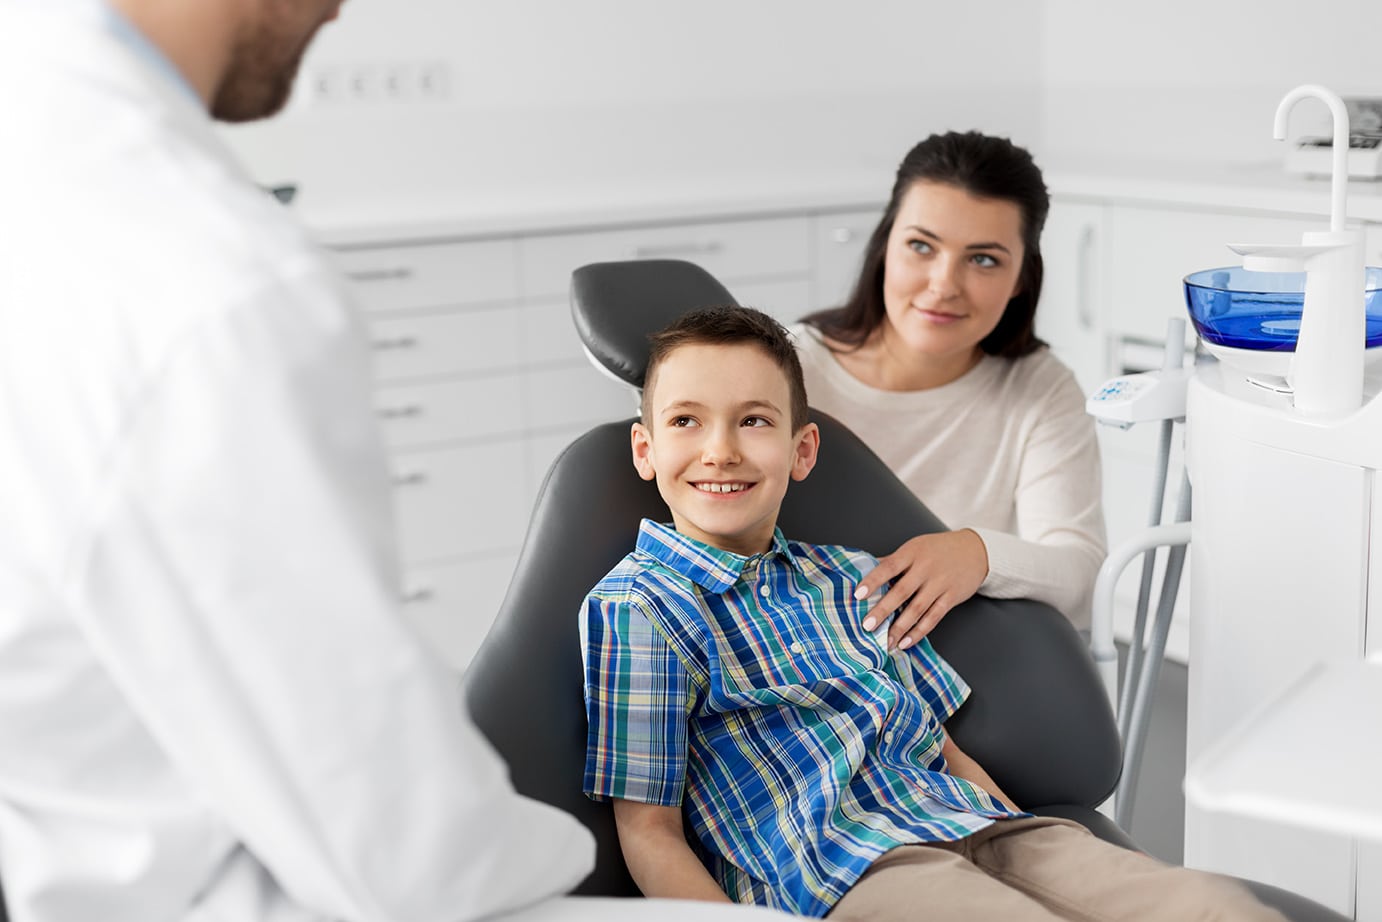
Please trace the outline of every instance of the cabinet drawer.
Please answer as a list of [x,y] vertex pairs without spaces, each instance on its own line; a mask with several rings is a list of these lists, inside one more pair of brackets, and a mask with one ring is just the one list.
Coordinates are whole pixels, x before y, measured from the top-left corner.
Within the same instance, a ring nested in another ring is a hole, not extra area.
[[376,376],[381,380],[395,380],[422,376],[504,369],[520,365],[519,335],[519,310],[511,305],[497,308],[462,310],[436,314],[373,320],[369,325]]
[[383,386],[376,391],[375,405],[388,445],[393,448],[406,448],[444,441],[519,434],[523,427],[523,407],[520,374],[511,374],[425,384]]
[[391,310],[510,300],[517,298],[517,261],[515,240],[503,240],[434,244],[337,251],[337,262],[352,281],[362,304],[368,310]]
[[562,295],[569,291],[571,271],[591,262],[653,258],[682,259],[697,263],[723,282],[736,278],[808,273],[810,262],[807,219],[796,217],[748,221],[685,224],[676,226],[532,237],[520,241],[521,286],[524,297]]
[[573,321],[569,298],[563,297],[546,298],[523,305],[521,322],[523,355],[528,362],[535,365],[559,362],[577,362],[585,359],[585,354]]
[[556,427],[589,426],[597,423],[631,417],[638,412],[637,397],[633,389],[601,373],[590,362],[566,366],[529,370],[525,376],[525,401],[527,405],[527,419],[530,429],[539,430]]
[[511,578],[517,555],[511,554],[477,557],[435,566],[408,568],[404,578],[404,616],[446,661],[457,670],[464,670],[491,627]]
[[883,206],[873,209],[815,215],[812,220],[812,244],[814,256],[814,267],[810,300],[803,312],[838,306],[848,297],[858,277],[864,250],[870,237],[882,216]]
[[522,441],[516,439],[455,449],[399,453],[392,460],[395,505],[403,560],[416,563],[477,553],[515,551],[521,542],[529,513],[524,472],[525,454]]

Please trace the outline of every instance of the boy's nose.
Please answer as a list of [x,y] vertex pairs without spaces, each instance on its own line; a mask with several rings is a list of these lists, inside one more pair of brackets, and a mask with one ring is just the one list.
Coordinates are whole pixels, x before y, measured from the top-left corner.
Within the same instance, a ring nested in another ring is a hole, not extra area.
[[703,445],[702,458],[704,463],[717,465],[736,462],[738,458],[737,442],[732,433],[724,431],[718,431],[710,434]]

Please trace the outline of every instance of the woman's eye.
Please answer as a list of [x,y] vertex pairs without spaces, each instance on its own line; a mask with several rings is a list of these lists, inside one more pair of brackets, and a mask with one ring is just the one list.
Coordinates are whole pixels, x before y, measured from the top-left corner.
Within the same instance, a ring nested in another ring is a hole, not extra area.
[[974,255],[973,262],[978,266],[985,268],[994,268],[1000,265],[999,261],[992,255],[980,253]]
[[932,252],[932,247],[928,242],[921,240],[910,240],[908,245],[912,250],[920,254],[928,254]]

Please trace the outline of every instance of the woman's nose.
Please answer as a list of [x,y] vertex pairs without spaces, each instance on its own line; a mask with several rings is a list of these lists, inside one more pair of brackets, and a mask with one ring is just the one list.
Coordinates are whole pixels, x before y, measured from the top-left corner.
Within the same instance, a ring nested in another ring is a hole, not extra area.
[[960,261],[942,254],[931,263],[928,281],[928,290],[940,297],[947,298],[957,295],[960,289],[960,281],[959,277],[960,267]]

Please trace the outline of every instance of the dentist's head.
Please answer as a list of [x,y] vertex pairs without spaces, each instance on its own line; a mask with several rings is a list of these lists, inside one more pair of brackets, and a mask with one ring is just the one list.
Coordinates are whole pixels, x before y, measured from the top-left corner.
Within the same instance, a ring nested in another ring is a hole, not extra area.
[[200,0],[192,4],[179,0],[110,0],[111,4],[163,51],[193,88],[215,118],[229,122],[249,121],[274,115],[286,103],[305,52],[322,25],[336,17],[343,0]]

